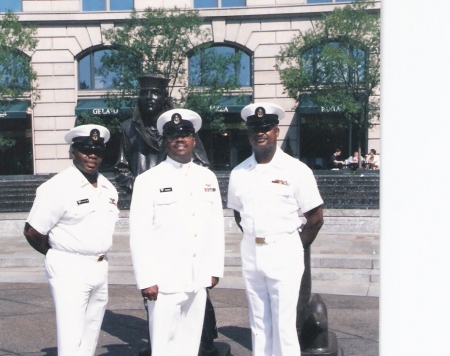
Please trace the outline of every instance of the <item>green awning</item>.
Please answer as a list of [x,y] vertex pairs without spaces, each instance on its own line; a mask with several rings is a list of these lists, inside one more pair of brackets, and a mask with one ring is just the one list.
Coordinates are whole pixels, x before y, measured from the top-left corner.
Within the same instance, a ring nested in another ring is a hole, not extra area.
[[332,105],[322,106],[317,104],[314,99],[314,96],[310,94],[300,94],[299,104],[297,106],[295,111],[300,115],[305,114],[315,114],[338,113],[342,111],[339,105]]
[[78,101],[75,111],[76,117],[84,113],[95,116],[115,115],[119,114],[132,114],[135,107],[129,107],[124,104],[118,109],[111,107],[109,107],[107,103],[102,99],[82,99]]
[[26,119],[27,117],[27,111],[30,104],[30,102],[28,101],[19,101],[11,104],[1,105],[0,106],[0,119]]

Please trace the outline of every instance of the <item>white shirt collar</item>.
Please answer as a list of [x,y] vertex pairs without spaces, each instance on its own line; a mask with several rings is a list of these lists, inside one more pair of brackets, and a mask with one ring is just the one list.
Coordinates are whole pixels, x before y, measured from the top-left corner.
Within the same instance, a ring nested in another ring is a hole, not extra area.
[[[92,184],[87,180],[87,179],[81,172],[73,163],[72,165],[72,169],[76,170],[78,172],[80,180],[79,179],[80,185],[81,187]],[[97,172],[97,184],[100,185],[105,188],[108,188],[108,186],[105,181],[106,179],[103,175]]]
[[190,162],[186,163],[181,163],[174,160],[168,156],[166,158],[166,162],[172,166],[177,169],[189,169],[192,163],[192,159]]
[[[277,145],[275,153],[270,162],[266,164],[262,164],[259,166],[272,167],[280,167],[281,161],[283,157],[283,152]],[[248,163],[248,169],[251,170],[255,168],[259,164],[256,160],[254,151],[251,157],[250,155],[250,159]]]

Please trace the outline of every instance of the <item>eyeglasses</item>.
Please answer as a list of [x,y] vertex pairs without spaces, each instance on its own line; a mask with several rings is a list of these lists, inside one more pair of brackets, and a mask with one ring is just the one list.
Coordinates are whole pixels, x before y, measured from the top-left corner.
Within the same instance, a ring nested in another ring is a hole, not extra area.
[[173,142],[179,139],[182,139],[188,141],[192,140],[194,137],[193,133],[183,131],[172,134],[168,134],[164,136],[169,142]]

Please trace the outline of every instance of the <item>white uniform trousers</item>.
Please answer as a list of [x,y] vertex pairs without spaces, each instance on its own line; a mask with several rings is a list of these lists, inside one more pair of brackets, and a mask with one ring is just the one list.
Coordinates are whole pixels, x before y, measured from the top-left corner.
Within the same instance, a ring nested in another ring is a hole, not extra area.
[[202,331],[206,302],[206,289],[202,288],[198,292],[158,293],[157,301],[147,301],[147,307],[149,318],[149,326],[152,352],[152,356],[166,356],[173,355],[194,356],[198,355]]
[[241,246],[242,268],[249,307],[249,316],[252,333],[252,348],[254,356],[300,356],[301,352],[296,329],[296,312],[301,280],[304,271],[303,248],[298,232],[269,239],[267,244],[255,244],[255,237],[244,236]]
[[106,259],[98,263],[93,256],[86,256],[50,249],[46,256],[45,264],[47,276],[50,284],[56,311],[58,356],[89,356],[94,355],[108,299],[108,263]]

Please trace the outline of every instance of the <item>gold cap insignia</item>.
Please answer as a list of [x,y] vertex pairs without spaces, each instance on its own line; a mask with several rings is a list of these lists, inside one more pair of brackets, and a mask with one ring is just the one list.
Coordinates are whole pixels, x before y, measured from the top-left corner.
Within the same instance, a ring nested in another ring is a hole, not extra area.
[[258,118],[260,118],[264,117],[265,113],[265,111],[263,107],[258,107],[257,109],[256,107],[255,114]]
[[99,130],[95,129],[93,129],[92,131],[91,129],[90,136],[93,141],[97,141],[99,138],[99,134],[100,134]]
[[181,115],[177,113],[175,113],[174,115],[173,113],[172,119],[173,123],[177,125],[178,124],[180,123],[181,119]]

